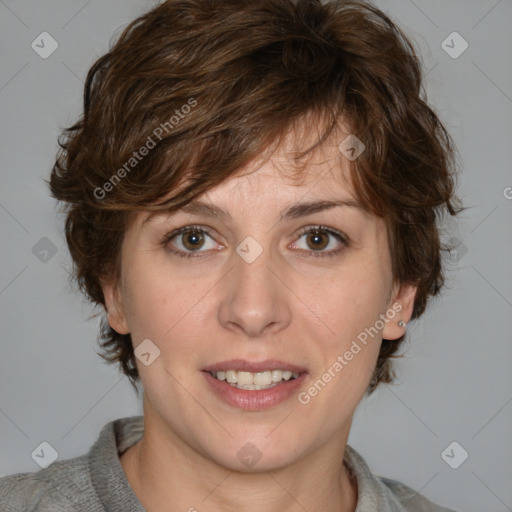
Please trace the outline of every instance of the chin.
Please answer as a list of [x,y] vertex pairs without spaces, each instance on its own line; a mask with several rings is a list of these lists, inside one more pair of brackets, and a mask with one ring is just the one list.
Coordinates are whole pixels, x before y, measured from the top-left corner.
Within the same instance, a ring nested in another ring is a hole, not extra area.
[[262,429],[255,429],[252,434],[248,432],[244,435],[236,435],[228,441],[224,438],[218,442],[217,446],[226,448],[220,453],[211,453],[212,437],[208,438],[206,449],[210,452],[207,457],[230,470],[245,473],[255,473],[278,470],[291,465],[305,455],[304,450],[305,444],[304,436],[300,436],[298,431],[291,439],[283,427],[277,427],[284,430],[278,433],[270,428],[266,427]]

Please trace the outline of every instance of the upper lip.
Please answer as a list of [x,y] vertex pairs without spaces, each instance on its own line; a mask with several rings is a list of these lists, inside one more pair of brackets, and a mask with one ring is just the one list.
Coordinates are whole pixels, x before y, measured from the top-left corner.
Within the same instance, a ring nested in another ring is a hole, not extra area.
[[302,373],[307,371],[302,367],[278,360],[270,359],[258,362],[254,362],[241,359],[232,359],[234,360],[224,361],[207,366],[202,370],[209,372],[232,370],[239,371],[245,371],[254,373],[275,370],[286,370],[298,373]]

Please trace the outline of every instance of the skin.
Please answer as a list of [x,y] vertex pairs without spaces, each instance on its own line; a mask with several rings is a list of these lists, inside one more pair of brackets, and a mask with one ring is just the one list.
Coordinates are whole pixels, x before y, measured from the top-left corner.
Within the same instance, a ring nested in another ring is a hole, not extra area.
[[[289,150],[298,142],[290,136],[265,164],[254,164],[202,196],[201,200],[227,209],[231,220],[181,212],[157,217],[144,224],[149,212],[136,212],[131,219],[123,241],[120,283],[103,285],[110,324],[118,333],[130,333],[135,347],[149,337],[162,353],[149,367],[137,362],[144,393],[145,436],[122,455],[120,461],[133,490],[147,511],[262,511],[275,512],[307,510],[355,511],[357,500],[357,485],[342,462],[354,412],[370,382],[382,339],[398,339],[405,331],[397,322],[410,320],[416,288],[412,285],[394,283],[384,221],[355,206],[337,207],[292,220],[279,221],[280,212],[293,203],[317,200],[356,200],[349,178],[349,163],[336,147],[347,134],[337,133],[312,154],[300,183],[289,179]],[[394,305],[399,304],[402,310],[305,406],[294,396],[279,405],[263,411],[244,411],[222,402],[212,391],[201,372],[206,365],[237,358],[258,361],[272,358],[303,366],[309,373],[301,391],[306,391],[350,346],[360,333]],[[164,235],[191,224],[212,228],[211,238],[205,234],[199,258],[186,259],[174,255],[169,248],[186,252],[187,234],[177,236],[165,248]],[[247,235],[253,237],[264,251],[253,263],[247,263],[234,250]],[[318,249],[307,234],[299,234],[300,229],[322,224],[348,237],[346,245],[324,231]],[[262,458],[249,469],[238,459],[237,452],[249,442],[257,446]],[[342,249],[335,256],[315,257],[338,249]]]

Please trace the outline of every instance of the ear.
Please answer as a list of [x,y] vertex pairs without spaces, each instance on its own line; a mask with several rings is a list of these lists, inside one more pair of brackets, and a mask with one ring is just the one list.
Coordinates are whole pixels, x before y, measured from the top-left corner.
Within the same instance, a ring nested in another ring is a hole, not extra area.
[[[388,314],[389,319],[385,324],[382,334],[383,339],[394,340],[399,338],[404,335],[407,324],[411,318],[413,312],[414,302],[417,291],[417,286],[409,283],[404,283],[394,288],[391,301],[388,306],[388,311],[395,311],[393,318]],[[402,321],[404,325],[398,325]]]
[[118,287],[109,282],[102,282],[102,288],[105,300],[105,307],[107,311],[108,324],[117,332],[120,334],[128,334],[130,331],[125,316],[120,293]]

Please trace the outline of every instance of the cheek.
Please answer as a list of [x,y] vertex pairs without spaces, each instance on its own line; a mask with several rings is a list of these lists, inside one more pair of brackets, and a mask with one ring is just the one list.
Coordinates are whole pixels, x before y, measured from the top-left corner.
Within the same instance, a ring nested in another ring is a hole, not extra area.
[[359,258],[357,254],[332,277],[325,281],[311,282],[306,281],[304,284],[303,297],[310,297],[313,305],[312,309],[318,312],[319,317],[336,333],[336,337],[345,341],[357,335],[361,330],[374,324],[381,314],[385,312],[389,292],[391,285],[391,274],[373,258]]
[[[357,403],[363,394],[373,373],[381,345],[382,322],[379,317],[386,312],[388,294],[391,286],[391,275],[385,261],[381,261],[376,252],[367,256],[358,254],[349,260],[332,279],[317,283],[316,288],[312,283],[308,283],[304,290],[306,296],[314,297],[314,304],[312,308],[328,329],[322,328],[324,334],[316,337],[317,352],[320,356],[313,381],[318,383],[315,389],[311,388],[312,396],[323,395],[316,403],[344,403],[348,406]],[[324,383],[331,391],[323,392]]]
[[[159,347],[164,357],[178,350],[192,350],[194,346],[193,340],[202,339],[198,334],[204,327],[205,318],[212,315],[209,292],[214,286],[216,281],[213,275],[203,275],[196,280],[160,260],[162,256],[152,258],[134,258],[130,261],[132,272],[127,272],[126,285],[126,304],[125,311],[135,347],[143,340],[149,338]],[[179,340],[179,346],[173,340]],[[148,256],[149,252],[142,255]]]
[[[362,398],[373,375],[381,344],[381,329],[374,328],[381,314],[385,313],[387,285],[380,272],[370,272],[368,268],[366,273],[354,272],[343,273],[336,281],[322,287],[322,293],[317,293],[316,309],[323,322],[329,329],[322,329],[324,335],[314,337],[312,329],[309,334],[316,342],[316,360],[315,369],[304,392],[298,397],[299,403],[305,406],[305,410],[315,411],[313,416],[318,417],[318,428],[334,429],[341,423],[345,422]],[[327,417],[323,414],[329,410]],[[306,325],[303,331],[308,330]]]

